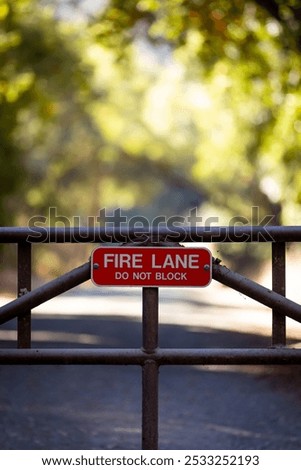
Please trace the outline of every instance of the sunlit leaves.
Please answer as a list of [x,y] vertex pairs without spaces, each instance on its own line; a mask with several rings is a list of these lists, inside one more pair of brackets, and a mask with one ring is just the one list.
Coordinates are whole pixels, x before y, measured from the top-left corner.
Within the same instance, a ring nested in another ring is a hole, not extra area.
[[[245,213],[252,204],[260,204],[265,212],[273,211],[275,203],[283,207],[283,221],[290,222],[290,215],[301,199],[300,171],[301,128],[300,55],[289,44],[287,30],[294,31],[293,23],[298,15],[299,2],[266,2],[183,0],[109,1],[105,10],[87,20],[84,28],[53,17],[51,11],[39,8],[34,0],[24,0],[20,2],[0,1],[0,98],[2,102],[2,161],[9,161],[7,174],[12,175],[15,168],[27,174],[25,201],[30,210],[45,210],[49,204],[58,203],[62,210],[94,211],[98,205],[115,204],[127,207],[149,201],[168,183],[194,188],[219,210]],[[9,186],[16,187],[16,178],[10,175]]]
[[[136,38],[143,37],[150,43],[160,44],[165,43],[170,47],[164,72],[157,68],[157,76],[146,86],[143,113],[132,118],[136,123],[135,139],[145,141],[146,130],[163,150],[161,153],[176,166],[186,169],[185,173],[195,183],[206,189],[209,199],[216,203],[228,206],[233,212],[256,203],[262,205],[264,211],[273,211],[275,203],[282,205],[284,209],[299,199],[299,186],[294,172],[299,165],[299,109],[300,55],[293,49],[288,49],[287,27],[293,30],[293,21],[298,13],[299,4],[286,2],[202,1],[141,1],[124,6],[117,0],[110,2],[104,21],[117,6],[132,18],[125,33],[131,32],[133,45]],[[128,118],[124,120],[125,129],[129,129]],[[137,143],[133,148],[135,153],[140,151]],[[131,154],[131,144],[125,149]],[[217,184],[212,192],[212,180]],[[288,183],[291,187],[290,192],[286,191]],[[228,197],[219,196],[226,192]],[[283,221],[288,222],[284,214]]]
[[[40,210],[47,205],[57,202],[59,195],[57,189],[64,170],[51,179],[52,169],[51,154],[56,145],[57,130],[69,126],[62,119],[65,114],[68,101],[73,103],[73,114],[78,116],[79,109],[83,104],[88,92],[86,66],[77,52],[81,46],[80,31],[75,32],[72,27],[56,20],[48,8],[42,8],[36,0],[2,1],[0,3],[0,134],[1,141],[0,160],[1,168],[0,201],[0,223],[9,223],[16,222],[18,216],[33,208]],[[61,149],[65,146],[66,137],[58,144]],[[51,134],[52,141],[47,142]]]

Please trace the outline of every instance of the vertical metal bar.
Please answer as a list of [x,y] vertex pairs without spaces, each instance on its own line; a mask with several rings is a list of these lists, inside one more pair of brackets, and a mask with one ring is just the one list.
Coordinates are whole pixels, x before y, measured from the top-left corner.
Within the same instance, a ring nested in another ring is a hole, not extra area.
[[143,306],[143,347],[144,351],[148,353],[152,353],[158,346],[158,287],[145,287],[142,292],[143,300],[142,298]]
[[[18,297],[24,295],[31,290],[31,244],[27,242],[20,242],[18,245],[18,287],[17,285],[18,293]],[[23,315],[18,317],[18,348],[31,348],[31,310],[26,310],[28,311],[24,311]]]
[[[272,289],[279,294],[285,296],[286,292],[286,278],[285,274],[286,268],[286,246],[285,242],[272,242]],[[272,322],[272,345],[286,345],[286,316],[281,313],[274,308],[272,312],[273,317]]]
[[[148,360],[143,364],[142,379],[142,449],[147,450],[158,450],[158,366],[156,362],[152,360]],[[158,288],[148,287],[144,287],[143,292],[143,350],[149,354],[155,351],[158,346]]]

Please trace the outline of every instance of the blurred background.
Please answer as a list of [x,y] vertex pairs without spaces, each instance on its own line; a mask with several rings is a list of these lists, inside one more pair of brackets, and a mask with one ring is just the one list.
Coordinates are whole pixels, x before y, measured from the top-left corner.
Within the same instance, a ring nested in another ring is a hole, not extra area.
[[[157,216],[188,216],[193,209],[198,217],[196,224],[232,225],[237,224],[299,224],[301,196],[301,1],[267,1],[143,0],[137,1],[97,0],[0,0],[0,167],[0,226],[26,226],[36,224],[54,226],[103,224],[101,209],[110,214],[118,207],[127,217],[144,216],[151,222]],[[59,246],[35,248],[35,272],[38,277],[51,277],[87,258],[92,247]],[[269,249],[253,245],[216,246],[220,258],[234,268],[259,273],[259,267],[269,256]],[[1,252],[1,269],[16,265],[13,247]],[[1,290],[8,290],[10,277],[8,271]]]
[[[190,225],[301,225],[301,0],[0,0],[0,226],[104,226],[108,215],[127,217],[128,222],[161,220],[180,215]],[[165,368],[160,374],[160,436],[162,449],[301,449],[300,367],[212,367]],[[140,376],[130,369],[110,368],[19,367],[1,366],[0,403],[2,428],[0,449],[132,449],[140,446]],[[160,347],[266,347],[271,345],[271,311],[214,282],[206,289],[160,289]],[[33,347],[141,347],[141,289],[101,289],[86,283],[83,288],[51,300],[33,311]],[[214,255],[222,259],[224,264],[271,287],[270,244],[227,244],[209,246]],[[44,245],[33,247],[34,287],[88,260],[93,245]],[[0,305],[16,294],[16,246],[3,244],[0,248]],[[301,302],[300,279],[301,251],[294,245],[288,245],[287,296]],[[13,321],[4,325],[0,337],[0,347],[16,347],[16,325]],[[288,345],[300,347],[300,324],[287,321]]]

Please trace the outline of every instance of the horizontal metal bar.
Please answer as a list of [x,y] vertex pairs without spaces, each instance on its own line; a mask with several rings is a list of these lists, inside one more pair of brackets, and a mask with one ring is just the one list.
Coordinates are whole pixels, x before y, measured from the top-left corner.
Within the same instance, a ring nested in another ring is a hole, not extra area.
[[12,301],[6,304],[0,308],[0,325],[16,317],[21,316],[27,311],[32,309],[45,302],[73,288],[90,279],[90,263],[88,262],[61,276],[28,293],[27,294]]
[[301,349],[280,348],[229,349],[158,349],[149,355],[140,349],[28,349],[21,350],[19,349],[0,349],[0,364],[15,365],[37,365],[41,364],[46,365],[91,365],[96,364],[101,365],[137,365],[141,366],[150,361],[155,362],[158,366],[167,365],[229,365],[286,364],[301,364]]
[[293,319],[298,322],[301,322],[301,305],[300,305],[285,297],[237,273],[232,271],[226,267],[218,264],[213,263],[212,270],[212,278],[225,285],[271,308],[277,309],[277,311]]
[[116,227],[112,228],[100,227],[0,227],[0,243],[18,243],[22,241],[26,241],[32,243],[75,243],[130,242],[142,236],[149,236],[153,242],[158,242],[163,240],[177,242],[250,242],[301,241],[301,226],[234,226],[216,227],[208,226],[194,227],[176,226],[175,225],[162,227]]

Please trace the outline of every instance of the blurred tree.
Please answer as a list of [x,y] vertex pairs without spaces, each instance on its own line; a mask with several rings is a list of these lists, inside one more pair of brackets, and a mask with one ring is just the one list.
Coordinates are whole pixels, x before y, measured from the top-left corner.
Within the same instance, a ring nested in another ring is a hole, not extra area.
[[267,10],[269,14],[277,20],[287,32],[289,36],[286,40],[288,39],[292,46],[300,50],[301,48],[301,4],[300,0],[293,0],[289,1],[281,0],[256,0],[256,3],[263,8]]
[[[49,207],[57,207],[52,214],[66,217],[96,215],[101,207],[146,210],[148,215],[157,214],[159,209],[167,215],[202,203],[203,223],[208,215],[219,216],[219,223],[261,223],[267,214],[275,215],[272,223],[297,223],[301,199],[301,115],[300,2],[224,0],[139,0],[98,2],[99,12],[94,7],[82,16],[86,2],[74,0],[67,3],[74,9],[79,4],[78,14],[69,19],[61,10],[66,2],[42,0],[0,0],[0,78],[1,146],[0,223],[26,223],[32,215],[50,216]],[[174,196],[177,190],[184,195],[180,205]],[[251,206],[259,206],[260,212],[252,211]]]
[[89,138],[86,144],[88,148],[93,135],[85,107],[86,102],[90,95],[88,67],[81,58],[81,38],[78,30],[67,24],[56,20],[52,11],[46,7],[41,8],[36,0],[0,0],[0,125],[1,141],[0,159],[1,169],[0,200],[0,224],[6,224],[18,221],[17,216],[30,213],[30,209],[40,210],[58,203],[61,185],[67,184],[74,164],[70,165],[72,152],[68,152],[70,143],[70,133],[78,139],[83,138],[78,129]]
[[[89,17],[81,16],[74,22],[52,8],[52,2],[33,0],[0,0],[0,28],[2,43],[0,54],[1,67],[0,88],[1,102],[0,106],[1,138],[0,163],[2,168],[0,186],[0,224],[27,224],[29,219],[37,215],[47,217],[47,223],[53,223],[50,213],[70,218],[70,224],[87,223],[87,215],[98,216],[98,209],[107,205],[130,207],[138,201],[142,204],[163,185],[151,183],[142,158],[137,166],[137,159],[124,158],[125,154],[109,135],[108,128],[118,126],[119,119],[114,115],[114,107],[108,98],[110,92],[119,86],[122,72],[104,48],[95,47],[94,36],[90,34],[87,24]],[[104,126],[95,125],[95,108],[101,113],[97,119],[103,119]],[[49,207],[55,207],[56,211],[49,211]]]
[[[123,73],[118,89],[110,91],[110,111],[114,110],[115,118],[105,124],[98,118],[100,128],[109,127],[114,120],[113,128],[107,130],[122,149],[124,155],[151,160],[154,167],[164,169],[165,174],[174,175],[175,169],[182,176],[182,183],[195,188],[208,199],[210,213],[214,207],[218,214],[225,214],[227,220],[236,215],[249,216],[251,206],[260,206],[262,216],[270,214],[275,216],[273,223],[294,223],[301,197],[301,171],[300,148],[301,142],[300,39],[300,2],[231,1],[177,0],[145,0],[124,2],[112,0],[91,29],[99,43],[116,54]],[[134,101],[133,97],[140,88],[140,100]],[[137,55],[142,48],[143,58],[137,61]],[[151,64],[147,66],[147,56]],[[129,111],[131,119],[126,118]]]
[[7,223],[12,214],[47,213],[49,206],[56,206],[62,214],[88,214],[107,204],[128,207],[146,204],[167,185],[191,191],[193,201],[207,199],[208,214],[214,212],[228,220],[234,215],[249,216],[251,206],[260,206],[263,215],[274,214],[277,222],[291,223],[301,200],[300,149],[301,130],[300,103],[300,67],[298,27],[299,2],[265,2],[182,0],[145,0],[124,2],[113,0],[101,6],[100,17],[88,16],[83,23],[67,22],[47,6],[52,2],[29,0],[15,2],[1,0],[0,16],[2,33],[1,70],[1,128],[2,146],[1,223]]

